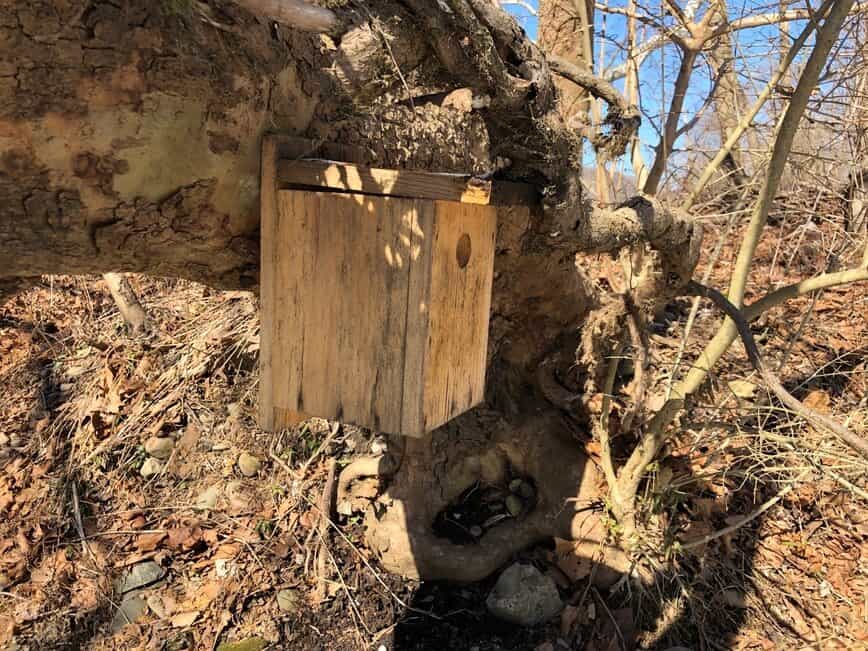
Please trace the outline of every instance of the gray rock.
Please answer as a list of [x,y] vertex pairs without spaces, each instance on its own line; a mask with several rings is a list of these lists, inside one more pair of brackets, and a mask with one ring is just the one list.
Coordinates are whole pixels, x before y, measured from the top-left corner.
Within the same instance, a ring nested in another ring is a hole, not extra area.
[[279,590],[276,597],[278,606],[282,612],[291,613],[297,612],[301,605],[301,599],[297,591],[289,589]]
[[140,473],[143,478],[150,478],[162,472],[165,466],[164,462],[158,459],[149,456],[144,462],[140,470]]
[[520,515],[523,510],[524,505],[521,499],[514,495],[510,495],[506,498],[505,503],[507,510],[512,516],[516,517]]
[[524,565],[516,563],[508,568],[501,574],[486,601],[486,605],[490,613],[496,617],[508,622],[524,626],[533,626],[551,619],[561,611],[563,606],[554,580],[531,565]]
[[237,463],[238,467],[242,474],[248,477],[253,477],[258,473],[261,467],[261,461],[256,457],[246,452],[240,454]]
[[195,508],[201,510],[210,510],[215,508],[220,494],[220,486],[215,484],[202,491],[196,498],[194,502]]
[[125,626],[142,618],[147,613],[147,606],[146,602],[141,596],[135,595],[128,595],[122,601],[111,622],[111,628],[112,632],[118,632]]
[[118,591],[123,594],[152,584],[162,579],[165,575],[165,570],[157,563],[153,561],[145,561],[134,565],[116,586]]
[[169,437],[160,437],[152,436],[145,441],[144,446],[145,451],[152,457],[162,460],[166,460],[171,456],[174,445],[174,440]]

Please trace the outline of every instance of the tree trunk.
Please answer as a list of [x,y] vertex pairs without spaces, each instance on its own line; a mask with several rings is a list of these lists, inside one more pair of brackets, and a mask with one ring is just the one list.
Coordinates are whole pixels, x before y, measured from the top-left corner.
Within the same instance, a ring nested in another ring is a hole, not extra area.
[[[384,20],[356,26],[336,45],[329,37],[293,31],[254,16],[230,2],[111,2],[18,0],[0,5],[0,248],[0,278],[36,276],[46,273],[94,273],[128,271],[189,278],[224,288],[252,288],[257,284],[259,149],[262,132],[276,130],[368,146],[370,158],[386,165],[481,171],[488,160],[480,118],[426,110],[420,119],[409,120],[395,68],[401,65],[410,84],[429,75],[426,47],[399,5],[381,1]],[[384,35],[401,29],[393,59],[382,46]],[[381,101],[377,116],[366,109],[374,97]]]

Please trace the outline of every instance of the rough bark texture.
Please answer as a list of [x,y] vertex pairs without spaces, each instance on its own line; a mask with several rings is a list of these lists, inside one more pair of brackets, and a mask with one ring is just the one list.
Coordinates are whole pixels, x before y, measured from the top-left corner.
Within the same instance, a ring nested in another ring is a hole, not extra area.
[[[54,272],[85,273],[132,271],[191,278],[221,287],[253,287],[257,281],[258,175],[260,135],[267,129],[370,144],[370,160],[389,165],[479,172],[489,163],[482,119],[429,104],[417,118],[401,100],[405,81],[419,94],[427,86],[429,52],[399,5],[380,3],[387,18],[359,23],[336,44],[328,37],[285,29],[229,3],[157,2],[132,1],[119,7],[106,1],[7,2],[0,6],[0,239],[3,250],[0,277],[25,277]],[[391,30],[401,31],[401,45],[394,60],[382,43]]]
[[[593,51],[587,51],[586,45],[593,42],[593,25],[594,3],[583,0],[544,0],[540,2],[539,15],[539,38],[541,46],[549,54],[563,58],[568,61],[590,67],[593,62]],[[590,105],[590,98],[586,90],[566,80],[556,82],[561,94],[561,110],[571,124],[581,125],[587,122]],[[584,2],[586,11],[591,24],[586,26],[580,15],[580,2]]]

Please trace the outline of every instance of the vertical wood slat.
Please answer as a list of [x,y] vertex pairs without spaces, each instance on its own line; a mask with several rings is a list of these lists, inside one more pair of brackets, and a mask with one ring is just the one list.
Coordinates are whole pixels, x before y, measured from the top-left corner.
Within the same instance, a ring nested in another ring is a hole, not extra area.
[[[287,190],[268,193],[263,184],[261,423],[266,430],[292,425],[307,414],[358,424],[381,431],[419,436],[481,401],[483,393],[488,319],[494,246],[495,209],[491,207],[424,200]],[[455,248],[459,237],[466,232],[473,243],[470,261],[463,270],[457,265]]]
[[[429,338],[424,379],[425,405],[424,429],[428,432],[483,401],[488,333],[487,327],[490,309],[496,230],[495,212],[489,207],[483,215],[478,207],[437,200],[432,249]],[[470,246],[469,258],[465,267],[459,266],[456,258],[459,239],[467,235]],[[484,323],[486,327],[473,327]]]
[[[262,237],[260,256],[260,295],[261,299],[260,356],[260,426],[269,431],[281,426],[276,420],[272,377],[273,373],[273,357],[272,336],[275,331],[274,274],[277,268],[277,263],[274,253],[274,248],[279,239],[274,237]],[[262,143],[261,158],[260,217],[262,234],[272,234],[276,231],[277,202],[277,177],[276,170],[278,155],[278,143],[274,137],[265,136]]]

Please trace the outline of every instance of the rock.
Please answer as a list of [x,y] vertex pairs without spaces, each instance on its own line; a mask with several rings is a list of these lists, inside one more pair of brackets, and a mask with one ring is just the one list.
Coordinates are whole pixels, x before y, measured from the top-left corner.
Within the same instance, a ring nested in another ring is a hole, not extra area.
[[238,467],[242,474],[248,477],[253,477],[258,473],[261,467],[261,461],[256,457],[246,452],[240,454],[237,463]]
[[166,460],[171,456],[174,446],[174,440],[169,437],[160,437],[152,436],[145,441],[144,446],[145,451],[152,457],[162,460]]
[[225,492],[229,503],[230,514],[239,514],[253,510],[257,503],[255,492],[243,481],[234,480],[229,482],[226,486]]
[[505,499],[505,504],[508,512],[514,517],[519,516],[523,510],[524,505],[521,499],[514,495],[510,495]]
[[217,647],[217,651],[261,651],[268,646],[268,641],[262,638],[256,637],[252,637],[241,641],[223,643]]
[[748,606],[746,594],[736,589],[724,589],[720,595],[720,597],[725,604],[733,608],[742,609],[747,609]]
[[127,595],[122,601],[111,623],[111,628],[112,632],[118,632],[125,626],[142,618],[147,613],[147,605],[144,599],[137,595]]
[[276,597],[278,606],[283,613],[296,613],[301,605],[301,599],[297,591],[289,589],[279,590]]
[[215,508],[220,494],[220,486],[215,484],[202,491],[196,498],[194,502],[195,508],[201,510],[210,510]]
[[486,601],[486,605],[490,613],[496,617],[508,622],[524,626],[533,626],[546,621],[558,614],[563,607],[554,579],[542,573],[533,566],[515,563],[501,574]]
[[170,614],[162,597],[155,594],[151,594],[146,597],[146,602],[149,608],[157,617],[162,619],[167,617]]
[[535,497],[535,490],[533,486],[528,482],[522,481],[518,488],[517,494],[526,500],[529,500]]
[[165,466],[164,462],[158,459],[150,457],[144,461],[140,470],[141,477],[149,478],[159,474],[162,472]]
[[134,565],[119,583],[116,587],[121,594],[125,593],[148,586],[162,579],[165,575],[165,570],[157,563],[153,561],[145,561]]

